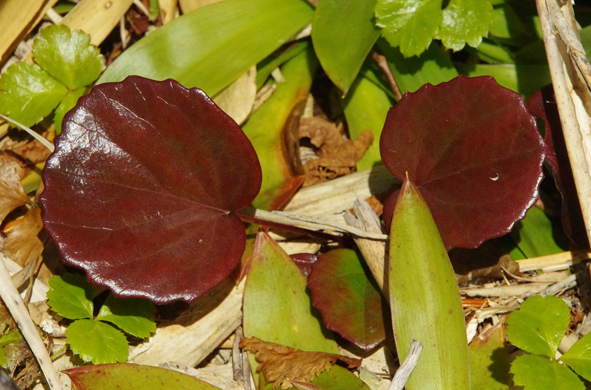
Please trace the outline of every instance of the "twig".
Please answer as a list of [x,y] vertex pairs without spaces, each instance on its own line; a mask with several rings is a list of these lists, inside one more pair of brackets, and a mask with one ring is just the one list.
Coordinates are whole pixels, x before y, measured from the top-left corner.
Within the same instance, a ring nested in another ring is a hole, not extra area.
[[397,102],[401,99],[402,95],[400,90],[395,80],[386,58],[386,57],[377,53],[373,52],[372,57],[384,74],[388,82]]
[[409,349],[408,354],[404,361],[396,372],[394,376],[390,385],[389,390],[402,390],[406,384],[412,372],[416,366],[420,357],[422,350],[422,344],[415,340],[413,340]]
[[39,364],[45,376],[47,382],[51,390],[61,390],[61,386],[52,362],[43,342],[40,337],[30,316],[16,288],[12,282],[10,275],[4,261],[4,255],[0,253],[0,296],[6,305]]
[[[550,71],[565,140],[571,165],[588,238],[591,242],[591,197],[587,196],[591,193],[591,177],[589,173],[589,167],[584,148],[585,143],[581,128],[579,127],[578,116],[584,114],[576,111],[574,103],[567,84],[570,80],[565,72],[564,68],[569,66],[570,61],[567,63],[559,50],[555,29],[562,26],[557,26],[552,23],[548,8],[548,1],[552,2],[555,0],[535,0],[540,19]],[[584,118],[580,118],[582,123],[588,122]],[[587,127],[584,131],[589,132]]]
[[232,348],[233,374],[234,379],[240,386],[245,387],[244,383],[245,375],[244,377],[243,364],[242,353],[239,346],[240,341],[243,337],[242,327],[241,326],[236,329],[235,334],[234,340]]
[[518,261],[520,272],[524,272],[538,270],[542,270],[546,272],[553,271],[565,270],[576,264],[580,263],[591,258],[591,253],[587,250],[579,250],[577,251],[569,251],[551,255],[527,259]]
[[551,295],[556,295],[558,292],[572,288],[573,288],[577,285],[576,274],[572,274],[564,280],[551,285],[542,291],[538,295],[543,297]]
[[24,130],[40,142],[48,149],[52,152],[55,150],[54,145],[46,139],[28,127],[4,115],[0,114],[0,117],[4,118],[7,121],[21,127]]
[[275,224],[298,227],[315,231],[329,230],[341,233],[349,233],[359,237],[369,238],[379,240],[386,240],[388,235],[367,232],[344,224],[340,224],[312,217],[277,211],[271,212],[250,207],[247,207],[239,211],[239,215],[244,219],[254,223],[258,223],[257,221],[267,222]]
[[[383,292],[385,297],[389,297],[387,285],[385,278],[386,246],[384,242],[360,237],[354,239],[374,277],[378,285]],[[344,218],[348,225],[352,226],[358,229],[377,234],[382,234],[381,224],[378,217],[368,203],[362,199],[358,199],[353,202],[354,215],[349,211],[345,211]]]

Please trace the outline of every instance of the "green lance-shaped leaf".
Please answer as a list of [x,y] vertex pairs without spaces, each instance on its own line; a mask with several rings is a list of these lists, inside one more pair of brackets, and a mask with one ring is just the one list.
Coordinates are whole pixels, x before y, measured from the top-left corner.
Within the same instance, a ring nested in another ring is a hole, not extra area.
[[90,362],[97,364],[123,362],[127,361],[128,351],[128,343],[123,333],[112,326],[103,322],[89,319],[81,319],[70,324],[66,332],[67,342],[74,353],[78,354],[85,362]]
[[7,71],[0,79],[0,113],[8,116],[14,120],[26,126],[32,126],[40,121],[54,109],[68,92],[66,87],[48,74],[42,68],[37,65],[24,62],[19,62],[10,66]]
[[588,380],[591,380],[591,334],[587,334],[573,345],[560,359],[563,362],[573,369],[576,373]]
[[[305,351],[317,351],[329,353],[338,353],[338,347],[335,341],[324,337],[330,333],[323,327],[317,312],[313,312],[310,298],[306,291],[306,280],[299,269],[281,247],[266,233],[259,232],[255,243],[247,277],[244,295],[243,316],[244,333],[246,337],[257,337],[262,340],[285,345]],[[348,389],[370,390],[367,386],[348,370],[334,365],[330,370],[319,375],[312,383],[322,386],[329,390]],[[251,362],[253,370],[258,364],[253,358]],[[268,384],[265,388],[271,390],[274,384]]]
[[50,289],[47,294],[48,304],[54,312],[64,317],[72,320],[77,319],[92,318],[93,314],[93,304],[92,300],[93,296],[92,287],[88,281],[83,276],[75,274],[66,274],[62,276],[56,275],[49,282]]
[[516,358],[511,367],[511,371],[514,375],[514,383],[519,386],[524,386],[524,390],[584,390],[585,386],[579,379],[575,373],[559,363],[538,355],[524,355]]
[[64,25],[53,25],[42,30],[33,44],[34,61],[52,76],[71,90],[74,90],[89,85],[99,77],[104,65],[104,59],[99,50],[90,43],[90,36],[79,30],[71,32],[70,28]]
[[552,221],[540,208],[533,207],[528,210],[524,219],[517,222],[510,233],[511,238],[515,241],[521,251],[528,257],[535,257],[556,254],[564,251],[568,249],[569,241],[562,229],[559,226],[560,220]]
[[417,366],[409,378],[406,388],[410,390],[450,390],[470,389],[469,360],[464,320],[459,293],[452,266],[428,207],[417,189],[407,178],[402,187],[394,212],[391,229],[390,244],[390,297],[393,325],[399,359],[402,361],[406,356],[413,340],[421,341],[423,349]]
[[61,134],[62,124],[63,118],[67,112],[74,108],[77,103],[78,99],[85,94],[87,88],[83,87],[70,92],[69,92],[60,103],[57,107],[54,114],[54,122],[56,134]]
[[378,82],[375,70],[367,65],[363,65],[360,75],[354,82],[342,103],[350,135],[352,139],[357,138],[362,131],[370,128],[374,136],[374,141],[357,165],[358,170],[368,169],[381,162],[380,150],[378,141],[385,122],[386,116],[389,109],[392,105],[392,101],[383,86]]
[[554,358],[558,347],[567,330],[570,319],[570,311],[567,305],[559,298],[552,296],[543,297],[539,296],[534,296],[524,301],[519,310],[514,312],[509,315],[506,333],[510,342],[519,348],[533,354],[537,354],[546,356],[550,358]]
[[326,73],[335,84],[339,88],[346,94],[357,75],[367,55],[380,34],[380,30],[375,26],[374,17],[374,9],[377,0],[323,0],[318,3],[312,25],[312,41],[319,60]]
[[101,308],[96,320],[111,322],[126,332],[140,338],[145,338],[150,336],[150,334],[156,330],[156,324],[154,321],[155,307],[153,303],[147,300],[141,299],[125,299],[117,298],[110,294]]
[[299,140],[299,118],[302,114],[315,70],[318,64],[312,49],[308,48],[284,64],[281,70],[286,82],[278,84],[274,93],[257,111],[253,113],[247,123],[243,126],[243,130],[255,149],[261,165],[263,178],[260,192],[253,202],[254,207],[265,209],[277,209],[290,197],[301,184],[301,165],[298,148]]
[[219,388],[202,381],[191,376],[170,370],[161,368],[131,364],[110,364],[90,366],[75,367],[64,371],[70,378],[78,390],[110,390],[114,389],[137,390],[215,390]]
[[213,4],[182,16],[142,39],[127,50],[104,72],[98,82],[103,83],[123,80],[127,76],[133,74],[156,80],[172,78],[187,88],[198,87],[211,96],[217,93],[296,34],[310,22],[313,16],[313,9],[305,0],[230,0]]

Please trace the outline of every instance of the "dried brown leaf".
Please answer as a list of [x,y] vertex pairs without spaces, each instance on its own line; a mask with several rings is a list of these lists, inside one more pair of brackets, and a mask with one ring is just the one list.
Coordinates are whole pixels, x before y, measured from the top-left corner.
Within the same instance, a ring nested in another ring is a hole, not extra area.
[[9,157],[4,154],[0,155],[0,222],[4,220],[9,213],[15,209],[28,203],[29,199],[23,189],[19,175],[21,168],[19,164]]
[[19,145],[11,149],[12,152],[18,155],[25,160],[30,162],[34,164],[41,162],[46,161],[51,153],[42,143],[37,140],[32,140],[32,141],[25,143]]
[[298,350],[287,346],[263,341],[255,337],[242,339],[240,343],[240,347],[247,351],[255,354],[256,360],[260,363],[255,371],[259,372],[262,371],[267,382],[275,382],[273,389],[277,389],[280,385],[282,389],[288,389],[293,387],[292,381],[311,382],[316,375],[328,370],[339,360],[347,364],[349,368],[358,368],[361,364],[361,359],[355,359],[339,355],[320,352],[310,352]]
[[355,140],[351,140],[344,138],[342,126],[338,126],[319,117],[303,118],[300,124],[300,137],[310,139],[310,143],[318,149],[317,153],[320,158],[308,160],[304,166],[306,176],[303,185],[305,187],[321,183],[340,176],[352,173],[355,169],[357,163],[362,157],[367,149],[373,143],[373,133],[369,130],[362,132]]
[[42,228],[41,209],[37,207],[32,207],[25,215],[15,227],[9,232],[3,246],[2,251],[5,255],[22,267],[35,260],[43,252],[43,244],[37,236]]

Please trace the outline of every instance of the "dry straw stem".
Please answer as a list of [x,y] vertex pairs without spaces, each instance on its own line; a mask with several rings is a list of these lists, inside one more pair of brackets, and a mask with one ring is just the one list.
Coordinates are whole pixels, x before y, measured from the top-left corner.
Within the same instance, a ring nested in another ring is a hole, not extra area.
[[3,0],[0,15],[0,26],[2,26],[2,39],[0,39],[0,69],[11,55],[20,41],[24,39],[29,30],[36,25],[38,21],[45,13],[46,8],[53,6],[58,0]]
[[422,350],[422,344],[415,340],[413,340],[409,349],[408,354],[404,361],[396,372],[392,380],[389,390],[403,390],[412,372],[416,366],[420,357]]
[[[573,30],[567,18],[554,0],[535,0],[540,18],[550,71],[566,144],[588,237],[591,242],[591,183],[590,169],[591,151],[587,146],[591,146],[591,120],[588,113],[591,102],[589,96],[588,83],[584,80],[589,80],[589,62],[583,50],[577,35]],[[572,6],[571,2],[565,2],[565,8],[569,14]]]
[[8,270],[5,264],[5,256],[0,253],[0,295],[11,314],[39,364],[45,376],[47,382],[51,390],[61,390],[61,386],[52,362],[43,342],[40,337],[34,324],[12,280]]
[[541,270],[545,272],[565,270],[576,264],[583,262],[591,258],[591,252],[584,250],[580,250],[576,251],[569,251],[551,255],[527,259],[518,261],[520,272],[526,272],[530,271]]

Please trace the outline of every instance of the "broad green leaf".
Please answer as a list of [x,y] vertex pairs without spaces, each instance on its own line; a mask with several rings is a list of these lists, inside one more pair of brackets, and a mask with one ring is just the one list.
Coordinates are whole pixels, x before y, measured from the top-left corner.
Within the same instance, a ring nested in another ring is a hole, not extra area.
[[155,31],[139,41],[127,50],[103,73],[98,83],[120,81],[132,74],[158,80],[173,78],[187,88],[198,87],[212,97],[296,34],[311,21],[313,14],[311,6],[304,0],[229,0],[209,5],[184,15]]
[[388,318],[387,304],[369,270],[357,252],[349,249],[335,249],[321,255],[313,265],[307,282],[312,294],[312,301],[314,305],[322,314],[323,320],[327,328],[334,331],[364,350],[371,350],[386,338],[384,320]]
[[73,352],[79,355],[86,362],[91,362],[94,364],[99,364],[121,362],[126,362],[128,354],[128,343],[125,337],[121,332],[110,325],[102,322],[88,319],[83,319],[75,321],[69,325],[66,331],[67,342]]
[[489,28],[490,34],[496,37],[508,39],[517,34],[527,34],[527,30],[513,8],[510,4],[505,3],[498,6],[495,6],[493,12],[492,22]]
[[375,26],[374,17],[374,10],[377,0],[320,0],[317,6],[312,24],[312,41],[320,63],[328,76],[339,89],[346,95],[357,75],[367,55],[380,34],[380,30]]
[[138,390],[214,390],[218,388],[193,377],[175,371],[149,366],[142,366],[134,364],[123,364],[110,364],[76,367],[64,371],[70,378],[78,390],[110,390],[115,389]]
[[536,257],[549,255],[559,253],[568,249],[569,242],[563,231],[560,227],[560,221],[555,221],[558,229],[554,229],[552,221],[543,211],[536,207],[532,207],[528,211],[524,219],[515,223],[515,225],[510,234],[521,250],[527,257]]
[[255,244],[248,272],[244,294],[243,315],[244,337],[257,337],[264,341],[273,342],[306,351],[317,351],[331,353],[338,353],[337,344],[324,336],[325,330],[317,317],[317,313],[313,313],[310,298],[306,292],[306,280],[299,269],[281,247],[266,233],[259,232]]
[[552,296],[548,296],[544,298],[540,296],[535,296],[528,299],[522,303],[520,310],[511,313],[508,318],[508,325],[506,332],[509,341],[514,345],[530,353],[542,355],[552,358],[554,358],[558,347],[567,330],[570,319],[570,311],[568,307],[562,299]]
[[428,48],[431,41],[435,36],[442,21],[442,0],[378,0],[376,5],[375,12],[377,20],[376,25],[383,28],[382,34],[387,41],[394,47],[399,47],[401,52],[405,57],[409,57],[420,54]]
[[318,386],[320,390],[340,390],[344,389],[351,390],[369,390],[368,386],[356,376],[346,369],[337,365],[333,365],[331,369],[327,372],[322,373],[311,382],[312,386]]
[[49,282],[50,289],[47,293],[48,300],[47,302],[53,311],[62,316],[72,320],[77,319],[92,318],[93,314],[93,305],[92,300],[93,296],[92,288],[90,284],[83,276],[75,274],[66,274],[62,276],[56,275]]
[[509,351],[505,343],[505,338],[503,330],[503,324],[499,323],[492,328],[474,338],[469,346],[471,387],[475,390],[502,390],[509,389],[511,381],[509,376],[510,362]]
[[514,375],[514,383],[519,386],[524,386],[524,390],[584,390],[585,386],[573,372],[566,367],[554,361],[551,361],[541,356],[535,355],[524,355],[516,358],[511,367],[511,371]]
[[274,93],[259,109],[252,114],[247,122],[242,128],[254,147],[261,164],[263,179],[261,189],[258,196],[253,202],[254,207],[264,209],[277,209],[289,198],[300,185],[302,181],[298,147],[299,143],[299,118],[302,114],[307,96],[312,82],[313,73],[317,66],[317,62],[310,47],[285,63],[281,69],[286,82],[278,84]]
[[560,359],[561,361],[565,363],[578,374],[588,380],[591,380],[591,334],[587,334],[574,344]]
[[144,338],[149,337],[156,329],[156,324],[154,320],[155,307],[153,303],[147,300],[141,299],[125,299],[117,298],[110,294],[101,308],[96,320],[111,322],[124,331],[137,337]]
[[295,43],[280,54],[278,56],[274,53],[270,55],[257,65],[256,84],[257,90],[261,88],[274,70],[300,53],[307,50],[310,44],[310,40],[302,40]]
[[6,348],[11,346],[17,345],[22,338],[21,333],[17,330],[15,330],[6,334],[5,334],[0,337],[0,366],[7,368],[9,364],[9,359],[6,352]]
[[39,122],[53,110],[67,93],[67,88],[48,74],[37,65],[24,62],[17,62],[9,67],[7,71],[0,79],[0,113],[10,117],[26,126],[31,126]]
[[513,64],[495,64],[491,65],[485,64],[461,64],[457,63],[456,66],[460,73],[469,77],[488,76],[492,76],[502,86],[519,93],[527,98],[540,88],[550,83],[551,80],[547,65]]
[[69,92],[60,103],[56,109],[54,115],[54,122],[56,134],[61,134],[62,121],[65,114],[75,106],[79,98],[85,94],[86,88],[83,87],[70,92]]
[[382,40],[378,40],[378,46],[387,59],[390,68],[396,81],[401,93],[414,92],[427,83],[434,85],[449,81],[458,76],[458,72],[443,50],[436,43],[432,43],[427,51],[423,52],[420,57],[404,58],[398,49],[389,47],[387,43]]
[[53,25],[41,30],[38,38],[33,43],[33,50],[35,61],[39,65],[52,76],[71,90],[77,89],[91,84],[99,77],[104,65],[104,59],[99,50],[90,43],[90,36],[79,30],[71,32],[69,27],[62,25]]
[[390,261],[389,276],[390,298],[393,326],[399,360],[404,361],[413,340],[421,341],[423,348],[419,361],[406,386],[408,390],[427,390],[470,389],[469,359],[464,319],[459,292],[452,266],[428,207],[417,189],[407,178],[402,187],[395,207],[391,228],[389,257]]
[[379,146],[379,140],[388,110],[392,106],[392,102],[388,94],[382,87],[368,77],[375,76],[375,71],[370,67],[365,64],[361,71],[360,75],[354,82],[345,98],[341,100],[350,136],[353,139],[357,138],[361,132],[367,129],[371,129],[374,136],[374,141],[357,164],[357,170],[368,169],[381,162]]
[[[310,298],[306,292],[306,281],[300,270],[274,240],[265,233],[259,231],[253,250],[248,272],[244,294],[243,315],[243,321],[244,333],[246,337],[257,337],[264,341],[273,342],[306,351],[317,351],[331,353],[338,353],[338,345],[332,340],[328,339],[324,336],[328,331],[323,327],[318,312],[312,312],[312,306]],[[251,361],[252,370],[256,368],[257,364],[252,356]],[[272,384],[268,384],[268,388],[272,389]]]
[[483,37],[487,35],[490,26],[493,20],[493,8],[489,0],[451,0],[443,12],[443,18],[441,26],[437,34],[437,38],[441,39],[446,48],[456,51],[463,49],[466,44],[476,48],[481,42]]

